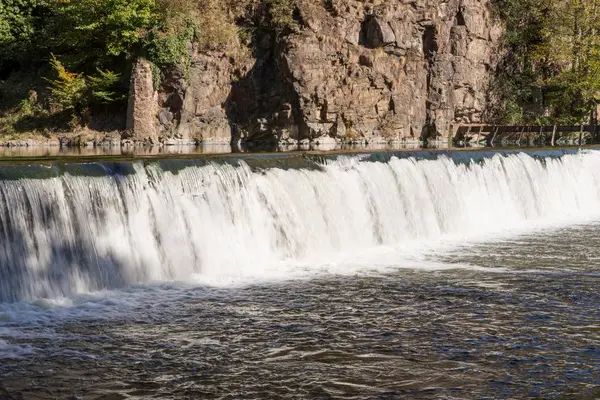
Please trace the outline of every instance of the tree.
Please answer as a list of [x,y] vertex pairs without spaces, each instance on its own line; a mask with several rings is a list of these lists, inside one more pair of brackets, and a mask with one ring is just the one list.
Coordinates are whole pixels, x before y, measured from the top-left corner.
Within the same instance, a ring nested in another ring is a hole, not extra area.
[[[54,46],[59,52],[71,55],[71,64],[90,69],[109,65],[117,59],[130,58],[136,53],[144,39],[149,27],[155,23],[156,13],[156,5],[154,0],[64,0],[53,3],[52,31],[55,33]],[[71,28],[64,30],[64,25]]]
[[87,81],[90,89],[93,101],[102,104],[109,104],[124,101],[127,97],[127,93],[120,88],[121,79],[121,75],[108,70],[104,71],[98,68],[96,75],[88,77]]
[[56,74],[56,79],[46,79],[50,84],[49,89],[51,93],[51,102],[58,111],[71,111],[75,112],[82,107],[86,95],[87,87],[83,74],[70,73],[61,62],[52,54],[50,63]]
[[536,48],[543,40],[542,35],[544,0],[501,0],[496,3],[495,10],[499,17],[505,24],[504,46],[506,51],[503,63],[499,69],[500,73],[495,82],[495,95],[499,97],[497,115],[499,122],[510,124],[517,124],[535,121],[542,111],[541,89],[538,78],[540,70],[533,55]]
[[34,33],[34,22],[33,12],[38,3],[38,0],[2,0],[0,3],[0,50],[0,73],[7,64],[13,64],[19,61],[23,53],[23,49],[27,49]]
[[508,51],[501,74],[497,82],[500,95],[505,101],[504,122],[521,123],[531,122],[544,124],[559,123],[573,124],[587,122],[600,101],[600,0],[502,0],[497,3],[499,14],[506,24],[506,32],[505,39]]
[[548,97],[547,102],[554,116],[559,119],[570,122],[581,122],[589,117],[600,100],[600,0],[556,0],[548,3],[542,33],[543,41],[537,47],[535,54],[539,62],[544,63],[546,71],[541,82],[545,85]]

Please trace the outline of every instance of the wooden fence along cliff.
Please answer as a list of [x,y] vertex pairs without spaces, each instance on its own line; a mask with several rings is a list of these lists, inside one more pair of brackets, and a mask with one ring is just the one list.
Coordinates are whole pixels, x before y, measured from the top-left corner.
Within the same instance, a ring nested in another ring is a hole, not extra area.
[[513,126],[483,125],[471,124],[469,125],[457,125],[449,128],[449,136],[452,136],[454,145],[485,145],[490,147],[505,145],[549,145],[551,146],[569,144],[574,144],[579,145],[600,143],[600,125],[546,126]]

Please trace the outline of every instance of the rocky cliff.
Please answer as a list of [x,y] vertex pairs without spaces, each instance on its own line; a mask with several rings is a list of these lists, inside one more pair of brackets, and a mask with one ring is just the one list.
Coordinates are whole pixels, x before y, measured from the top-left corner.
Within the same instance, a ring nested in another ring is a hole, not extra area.
[[[489,0],[386,0],[378,1],[338,0],[297,0],[294,11],[297,29],[289,35],[264,34],[254,39],[252,52],[243,57],[233,57],[225,52],[194,52],[191,67],[184,73],[176,68],[166,72],[156,97],[157,112],[152,112],[155,132],[149,132],[147,123],[137,123],[144,129],[132,129],[136,138],[158,137],[162,141],[228,142],[240,140],[260,142],[273,141],[294,143],[303,140],[318,142],[386,142],[400,140],[447,137],[455,123],[476,123],[484,121],[491,102],[489,87],[499,63],[501,52],[499,43],[503,25],[492,17]],[[147,94],[147,72],[134,70],[132,100],[153,98]],[[132,104],[130,110],[141,109]]]

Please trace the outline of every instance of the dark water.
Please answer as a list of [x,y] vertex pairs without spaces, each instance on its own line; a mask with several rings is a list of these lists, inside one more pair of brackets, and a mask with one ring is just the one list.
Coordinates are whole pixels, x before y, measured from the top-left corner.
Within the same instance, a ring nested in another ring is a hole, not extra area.
[[176,284],[135,287],[124,291],[75,297],[72,303],[0,304],[0,399],[78,398],[83,399],[186,399],[209,398],[232,399],[308,398],[393,399],[600,399],[600,251],[596,244],[600,238],[600,225],[593,224],[557,229],[462,247],[449,253],[429,255],[428,259],[451,269],[404,269],[401,261],[398,269],[345,276],[314,276],[309,279],[232,288],[209,288]]

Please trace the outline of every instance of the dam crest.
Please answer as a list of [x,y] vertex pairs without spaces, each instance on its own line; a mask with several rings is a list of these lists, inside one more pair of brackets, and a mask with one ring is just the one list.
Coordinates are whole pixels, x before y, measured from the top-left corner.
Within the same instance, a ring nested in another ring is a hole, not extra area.
[[185,160],[0,167],[0,283],[0,302],[50,298],[159,281],[189,281],[236,282],[245,277],[261,275],[263,268],[289,268],[290,264],[348,251],[383,246],[409,247],[446,238],[458,240],[525,226],[531,222],[585,219],[599,215],[600,193],[600,152],[593,150],[554,151],[458,152],[346,155],[331,156],[231,157],[225,159]]

